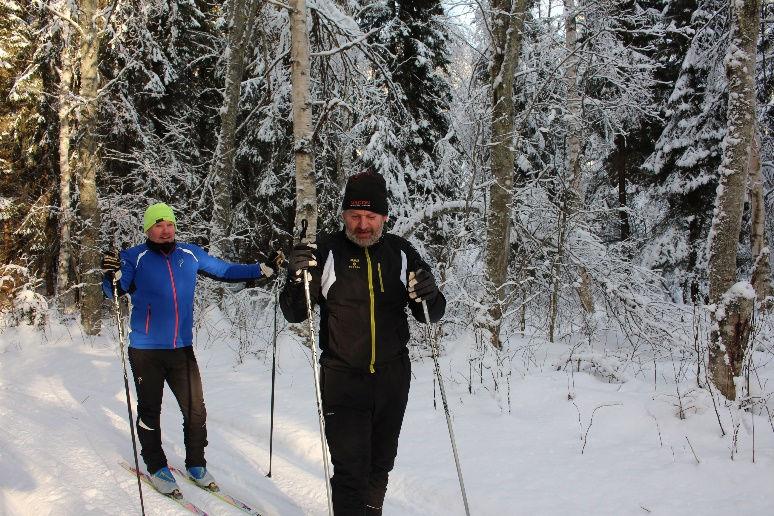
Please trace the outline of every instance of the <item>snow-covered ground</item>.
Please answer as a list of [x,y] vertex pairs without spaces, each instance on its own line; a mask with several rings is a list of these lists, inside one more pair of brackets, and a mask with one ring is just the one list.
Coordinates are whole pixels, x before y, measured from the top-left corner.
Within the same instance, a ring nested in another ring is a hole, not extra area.
[[[508,345],[511,351],[529,348],[529,360],[513,359],[513,369],[484,369],[484,385],[474,383],[474,395],[468,394],[469,361],[474,343],[465,339],[445,341],[448,351],[441,360],[472,515],[774,515],[774,429],[767,413],[755,416],[717,408],[726,433],[723,437],[711,397],[687,378],[676,388],[673,364],[665,364],[655,379],[633,373],[617,383],[555,367],[569,348],[564,345],[514,339]],[[133,461],[121,361],[114,330],[107,322],[101,338],[87,338],[75,323],[65,326],[52,323],[42,332],[29,327],[7,328],[0,335],[0,513],[10,515],[140,514],[137,481],[117,464],[120,460]],[[220,338],[205,345],[200,333],[196,349],[204,382],[209,434],[207,457],[211,471],[230,493],[255,505],[268,515],[325,514],[327,508],[309,352],[291,331],[280,334],[272,477],[266,478],[269,462],[270,355],[246,354],[241,364],[237,359],[237,344]],[[452,515],[464,513],[442,405],[433,408],[434,387],[432,359],[416,360],[412,388],[396,465],[388,489],[384,515]],[[162,417],[165,451],[173,464],[181,465],[183,456],[181,416],[170,393],[166,392]],[[186,496],[213,515],[243,514],[213,497],[181,482]],[[181,507],[144,487],[147,515],[183,514]],[[766,367],[760,380],[774,377],[774,367]],[[739,421],[733,450],[734,419]],[[677,417],[680,402],[687,418]]]

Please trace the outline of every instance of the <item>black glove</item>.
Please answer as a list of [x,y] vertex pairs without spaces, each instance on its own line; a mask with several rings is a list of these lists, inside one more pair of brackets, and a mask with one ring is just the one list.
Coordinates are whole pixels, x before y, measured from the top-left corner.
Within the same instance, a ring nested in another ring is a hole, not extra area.
[[432,275],[426,270],[420,269],[415,272],[410,272],[408,287],[409,296],[417,302],[426,301],[431,304],[439,294],[439,290]]
[[294,246],[290,254],[288,261],[288,273],[290,280],[297,283],[303,280],[302,271],[317,265],[316,257],[313,250],[317,248],[316,244],[307,244],[301,243]]
[[120,279],[121,275],[120,268],[121,270],[121,261],[118,254],[114,251],[109,251],[103,254],[101,262],[101,267],[103,271],[103,277],[111,283]]

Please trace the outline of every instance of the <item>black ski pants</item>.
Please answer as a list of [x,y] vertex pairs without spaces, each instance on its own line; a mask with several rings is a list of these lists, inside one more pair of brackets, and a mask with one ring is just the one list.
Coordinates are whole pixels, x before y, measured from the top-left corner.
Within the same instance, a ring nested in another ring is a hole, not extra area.
[[327,438],[333,466],[333,475],[331,480],[334,516],[351,516],[380,515],[386,491],[389,473],[393,468],[398,446],[398,440],[407,403],[410,384],[411,367],[408,355],[376,369],[375,373],[352,370],[345,371],[322,366],[321,371],[321,386]]
[[141,454],[149,472],[154,473],[168,464],[162,446],[160,420],[164,382],[168,384],[177,401],[183,416],[184,443],[186,450],[185,467],[205,466],[204,449],[207,445],[206,416],[200,372],[192,347],[188,346],[174,349],[148,349],[128,348],[128,355],[137,393],[137,432],[141,447]]

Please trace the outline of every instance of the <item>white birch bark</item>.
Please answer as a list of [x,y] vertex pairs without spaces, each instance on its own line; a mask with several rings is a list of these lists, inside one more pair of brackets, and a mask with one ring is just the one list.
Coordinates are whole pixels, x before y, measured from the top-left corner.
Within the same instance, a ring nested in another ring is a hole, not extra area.
[[55,292],[60,313],[67,315],[73,313],[76,307],[75,300],[75,294],[71,287],[70,267],[72,256],[71,230],[74,219],[71,194],[72,171],[70,165],[71,118],[72,112],[73,63],[72,59],[71,36],[71,27],[67,24],[63,24],[62,31],[62,45],[60,79],[58,96],[59,104],[58,112],[59,128],[59,171],[60,175],[59,202],[59,251],[57,259],[57,278]]
[[[565,26],[565,47],[567,55],[563,65],[567,112],[566,121],[567,132],[565,144],[566,166],[568,180],[560,209],[557,237],[557,254],[552,271],[552,284],[549,315],[549,341],[554,342],[556,324],[558,313],[558,302],[561,272],[565,264],[566,248],[571,221],[577,221],[577,213],[582,208],[583,192],[581,161],[582,135],[581,119],[582,115],[580,94],[577,82],[579,59],[577,52],[577,28],[576,5],[574,0],[564,0]],[[577,271],[579,279],[576,290],[582,307],[586,315],[587,331],[591,331],[589,314],[594,312],[594,304],[591,289],[591,278],[585,267],[579,266]]]
[[[582,134],[582,115],[581,94],[579,90],[577,77],[579,65],[577,42],[578,38],[575,0],[564,0],[565,24],[565,43],[568,57],[565,63],[565,82],[567,91],[568,121],[568,129],[566,146],[567,164],[567,169],[570,179],[570,191],[563,208],[565,212],[563,223],[568,226],[572,220],[578,221],[578,211],[583,208],[584,197],[584,188],[581,164]],[[591,324],[589,315],[594,313],[594,303],[591,288],[591,277],[585,267],[581,265],[577,269],[579,280],[576,290],[582,307],[585,313],[587,331],[591,332]],[[566,236],[570,232],[568,228],[562,233]],[[567,243],[563,241],[562,248]]]
[[498,348],[502,345],[499,336],[502,316],[506,308],[507,299],[506,285],[511,227],[510,210],[513,196],[514,174],[514,151],[513,146],[515,119],[513,96],[513,80],[521,49],[523,28],[527,4],[526,0],[497,0],[492,3],[493,18],[492,23],[493,44],[494,50],[490,70],[492,78],[492,111],[490,151],[491,155],[491,169],[494,181],[490,187],[487,213],[486,266],[488,284],[489,316],[488,329],[491,343]]
[[723,141],[723,155],[719,172],[720,176],[709,243],[709,262],[708,266],[710,303],[715,305],[709,348],[709,370],[713,383],[728,400],[737,398],[734,378],[740,375],[748,338],[753,301],[736,283],[736,260],[751,149],[753,145],[756,115],[755,62],[759,20],[759,0],[730,0],[731,32],[725,64],[729,87],[727,132]]
[[309,242],[314,241],[317,233],[317,205],[312,136],[312,106],[310,100],[310,81],[311,65],[305,0],[294,0],[289,3],[293,9],[291,13],[291,56],[292,108],[296,188],[296,207],[295,220],[297,228],[305,220],[307,225],[304,241]]
[[81,292],[81,321],[85,332],[90,335],[99,334],[101,327],[101,313],[102,299],[99,239],[100,223],[96,178],[100,163],[96,130],[96,105],[99,86],[98,60],[100,32],[96,22],[99,7],[98,0],[82,0],[80,4],[79,23],[82,31],[79,49],[80,69],[80,95],[82,103],[79,115],[81,137],[78,148],[78,175],[80,202],[79,207],[80,220],[83,225],[79,252],[80,280],[83,285]]
[[572,204],[577,205],[580,201],[580,197],[582,185],[582,177],[580,164],[581,148],[581,128],[580,124],[581,110],[581,101],[577,83],[577,77],[579,60],[577,52],[577,33],[576,6],[574,0],[564,0],[565,26],[565,48],[568,56],[564,62],[564,80],[567,97],[567,115],[565,120],[567,126],[566,149],[566,165],[569,176],[570,193],[575,198]]

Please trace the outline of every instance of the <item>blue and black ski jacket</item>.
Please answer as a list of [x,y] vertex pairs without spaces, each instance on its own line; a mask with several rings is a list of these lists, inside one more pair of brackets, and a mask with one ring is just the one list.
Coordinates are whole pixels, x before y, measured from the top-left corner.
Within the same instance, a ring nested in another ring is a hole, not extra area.
[[[225,281],[244,281],[261,277],[260,264],[235,264],[226,262],[210,255],[200,247],[189,243],[178,243],[166,254],[158,246],[149,241],[121,252],[121,275],[118,287],[131,296],[130,332],[129,337],[130,347],[146,349],[170,349],[193,345],[193,315],[194,295],[198,272]],[[109,298],[113,298],[112,283],[107,277],[103,282],[103,290]]]

